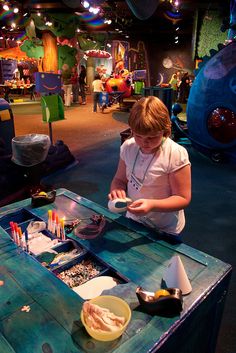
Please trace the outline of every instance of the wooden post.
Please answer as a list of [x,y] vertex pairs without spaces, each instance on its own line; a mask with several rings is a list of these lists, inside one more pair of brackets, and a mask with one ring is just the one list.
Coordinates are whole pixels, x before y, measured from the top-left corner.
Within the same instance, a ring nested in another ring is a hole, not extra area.
[[92,83],[94,79],[94,68],[95,70],[94,66],[95,66],[94,62],[94,58],[92,57],[88,57],[87,62],[87,76],[86,80],[87,86],[89,86],[90,93],[91,91]]
[[53,123],[49,122],[49,133],[51,144],[53,144],[52,130],[52,124]]

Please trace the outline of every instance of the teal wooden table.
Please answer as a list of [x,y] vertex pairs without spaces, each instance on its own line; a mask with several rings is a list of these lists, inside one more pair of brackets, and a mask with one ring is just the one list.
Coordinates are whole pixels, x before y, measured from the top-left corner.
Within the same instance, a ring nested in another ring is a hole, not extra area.
[[[164,239],[158,239],[150,230],[119,215],[111,213],[108,209],[102,207],[65,189],[58,189],[55,203],[32,209],[30,199],[0,208],[0,280],[5,282],[0,288],[0,353],[51,353],[106,352],[141,353],[146,352],[177,353],[214,353],[216,341],[232,269],[230,265],[181,243],[172,244]],[[103,235],[91,240],[81,240],[72,233],[68,237],[79,242],[86,251],[95,255],[105,265],[110,273],[124,280],[121,284],[106,292],[124,298],[129,304],[132,310],[131,322],[122,337],[112,342],[99,342],[88,336],[80,320],[80,315],[83,299],[33,257],[17,247],[10,238],[6,230],[6,221],[15,215],[16,211],[22,212],[22,208],[28,210],[32,216],[47,221],[48,209],[56,210],[59,216],[72,219],[79,218],[88,218],[95,214],[103,214],[107,221],[107,227]],[[140,285],[149,291],[154,291],[160,288],[163,275],[173,255],[180,255],[193,289],[191,293],[184,297],[183,310],[180,315],[173,317],[152,316],[141,311],[135,292],[136,287]],[[23,306],[29,306],[30,311],[22,311]]]

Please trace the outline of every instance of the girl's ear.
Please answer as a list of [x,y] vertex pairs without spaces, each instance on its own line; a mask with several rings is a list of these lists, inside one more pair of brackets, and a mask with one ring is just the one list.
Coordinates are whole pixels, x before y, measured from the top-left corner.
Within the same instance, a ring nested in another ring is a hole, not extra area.
[[133,135],[131,128],[129,128],[125,130],[120,133],[121,140],[121,144],[126,140],[132,137]]
[[166,138],[170,136],[171,136],[171,131],[168,130],[163,133],[163,137]]

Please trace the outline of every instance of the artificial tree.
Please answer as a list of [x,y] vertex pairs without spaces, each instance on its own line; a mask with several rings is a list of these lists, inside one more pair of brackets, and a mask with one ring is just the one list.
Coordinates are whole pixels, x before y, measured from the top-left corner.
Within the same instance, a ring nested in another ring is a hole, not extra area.
[[77,50],[69,45],[59,46],[56,38],[61,37],[70,39],[75,37],[76,29],[79,24],[79,20],[76,16],[68,14],[59,14],[53,14],[47,19],[52,23],[51,27],[47,24],[45,16],[39,16],[36,14],[32,14],[31,18],[26,27],[26,32],[29,39],[26,40],[21,47],[22,50],[26,52],[29,57],[34,57],[38,59],[41,57],[43,58],[43,70],[47,72],[52,72],[57,73],[59,68],[61,68],[64,63],[66,63],[71,67],[75,65],[76,61],[76,56]]

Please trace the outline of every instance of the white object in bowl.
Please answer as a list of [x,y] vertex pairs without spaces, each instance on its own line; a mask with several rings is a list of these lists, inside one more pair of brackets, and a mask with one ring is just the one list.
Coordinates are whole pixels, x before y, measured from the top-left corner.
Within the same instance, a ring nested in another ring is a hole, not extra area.
[[96,304],[102,308],[105,308],[116,315],[125,318],[125,322],[122,327],[115,331],[110,331],[96,330],[88,326],[84,317],[83,310],[81,312],[81,320],[86,330],[90,336],[97,340],[102,341],[111,341],[116,339],[122,335],[126,329],[131,319],[131,310],[127,302],[120,298],[115,296],[103,295],[105,296],[99,296],[88,301],[92,304]]

